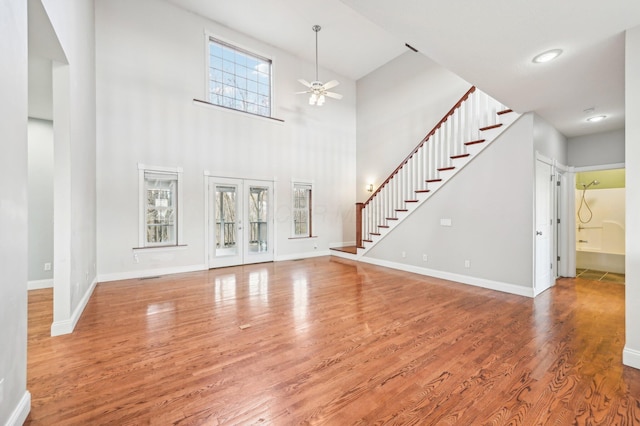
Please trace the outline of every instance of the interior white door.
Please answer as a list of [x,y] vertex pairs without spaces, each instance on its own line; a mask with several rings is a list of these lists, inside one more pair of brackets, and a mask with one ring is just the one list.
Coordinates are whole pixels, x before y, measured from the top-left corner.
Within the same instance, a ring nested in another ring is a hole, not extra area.
[[226,178],[218,178],[210,177],[208,185],[208,226],[209,268],[215,268],[253,263],[272,261],[274,256],[273,243],[273,182]]
[[536,295],[548,289],[554,283],[554,278],[552,273],[553,267],[552,254],[553,256],[552,215],[552,186],[553,182],[552,175],[552,166],[537,159],[536,164],[535,207],[535,221],[536,225],[535,248],[535,268],[534,291]]

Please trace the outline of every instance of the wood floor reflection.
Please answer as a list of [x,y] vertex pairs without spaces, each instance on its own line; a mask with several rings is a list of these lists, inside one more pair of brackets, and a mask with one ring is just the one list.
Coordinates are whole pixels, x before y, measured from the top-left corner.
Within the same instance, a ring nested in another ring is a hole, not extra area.
[[640,425],[640,371],[620,365],[624,340],[624,285],[564,278],[535,300],[331,257],[218,269],[211,271],[98,284],[73,334],[50,338],[52,290],[30,291],[29,305],[28,388],[32,395],[32,410],[26,425],[226,424],[325,424],[329,425],[416,424],[501,425]]

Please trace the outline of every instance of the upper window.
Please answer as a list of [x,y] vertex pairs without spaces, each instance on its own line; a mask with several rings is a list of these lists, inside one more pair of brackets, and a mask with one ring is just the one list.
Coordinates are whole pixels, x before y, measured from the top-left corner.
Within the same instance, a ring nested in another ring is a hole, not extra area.
[[253,114],[271,117],[271,77],[272,61],[268,59],[209,36],[208,41],[208,101],[213,104]]

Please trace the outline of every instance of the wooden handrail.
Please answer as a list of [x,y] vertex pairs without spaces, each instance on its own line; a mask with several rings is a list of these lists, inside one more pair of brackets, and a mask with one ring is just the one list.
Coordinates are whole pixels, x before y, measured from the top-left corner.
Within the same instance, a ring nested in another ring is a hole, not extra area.
[[445,115],[437,124],[421,141],[416,147],[400,164],[378,188],[373,193],[366,202],[363,203],[363,207],[369,204],[373,199],[390,181],[402,168],[420,149],[429,138],[434,135],[438,128],[440,128],[455,111],[457,109],[461,106],[476,89],[473,85],[460,99]]

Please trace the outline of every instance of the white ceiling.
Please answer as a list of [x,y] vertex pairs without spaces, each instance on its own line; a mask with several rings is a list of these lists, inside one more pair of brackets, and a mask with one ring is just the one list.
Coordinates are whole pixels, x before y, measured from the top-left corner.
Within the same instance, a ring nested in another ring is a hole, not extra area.
[[[221,0],[167,0],[173,3],[312,62],[315,58],[313,24],[319,24],[323,28],[319,35],[319,61],[321,66],[356,80],[406,51],[405,41],[417,48],[424,54],[519,112],[535,111],[568,137],[624,128],[624,30],[640,25],[640,0],[486,0],[482,1],[464,0],[437,1],[417,0]],[[560,48],[565,51],[556,61],[543,65],[531,63],[532,56],[552,48]],[[595,108],[595,114],[607,114],[609,119],[596,124],[586,123],[586,108]]]

